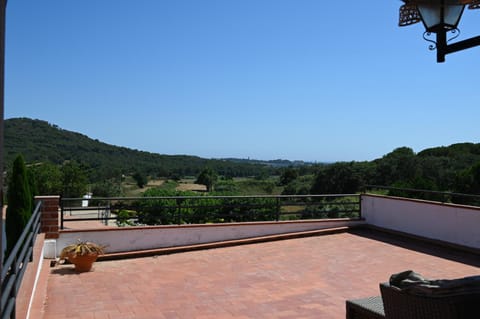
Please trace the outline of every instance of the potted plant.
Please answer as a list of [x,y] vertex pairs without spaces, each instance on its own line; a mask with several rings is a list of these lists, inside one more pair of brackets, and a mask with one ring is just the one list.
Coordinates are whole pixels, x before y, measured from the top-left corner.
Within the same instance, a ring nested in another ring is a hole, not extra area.
[[74,244],[69,245],[62,249],[60,256],[60,260],[67,260],[75,265],[75,270],[78,272],[87,272],[91,270],[93,264],[96,260],[98,256],[104,254],[104,246],[89,242],[85,241],[78,240],[78,242]]

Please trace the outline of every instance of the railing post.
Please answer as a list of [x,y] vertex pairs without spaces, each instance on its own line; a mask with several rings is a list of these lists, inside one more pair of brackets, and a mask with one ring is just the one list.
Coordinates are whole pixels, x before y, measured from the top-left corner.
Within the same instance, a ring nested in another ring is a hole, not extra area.
[[278,223],[280,216],[280,208],[281,210],[280,203],[280,197],[276,197],[276,220]]
[[111,203],[109,199],[107,202],[107,203],[105,211],[105,225],[108,226],[108,224],[110,216],[110,206],[111,208],[110,203]]
[[182,210],[181,206],[182,200],[178,198],[176,199],[177,207],[177,224],[179,225],[181,224],[182,214]]
[[[64,230],[64,220],[65,208],[65,204],[61,197],[59,200],[60,202],[60,229]],[[71,215],[72,214],[70,210],[70,217]]]
[[362,217],[362,204],[363,196],[365,193],[361,194],[359,194],[359,214],[358,218],[361,219]]

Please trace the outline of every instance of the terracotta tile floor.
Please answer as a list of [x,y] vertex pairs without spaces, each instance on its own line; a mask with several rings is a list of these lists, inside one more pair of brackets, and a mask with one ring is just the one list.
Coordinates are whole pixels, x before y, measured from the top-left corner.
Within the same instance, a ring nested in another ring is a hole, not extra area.
[[379,294],[378,283],[388,280],[390,274],[410,269],[432,278],[453,278],[479,274],[480,261],[477,256],[446,251],[414,242],[408,242],[372,231],[363,230],[354,232],[215,249],[154,257],[97,262],[93,272],[77,274],[72,271],[70,265],[57,266],[49,271],[47,298],[44,304],[43,318],[87,318],[91,319],[108,318],[152,318],[167,319],[182,318],[345,318],[345,300]]

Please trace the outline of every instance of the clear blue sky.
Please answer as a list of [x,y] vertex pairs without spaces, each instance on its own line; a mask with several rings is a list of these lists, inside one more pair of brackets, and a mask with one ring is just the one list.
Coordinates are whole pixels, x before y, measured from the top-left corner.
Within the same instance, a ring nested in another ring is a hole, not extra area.
[[[422,38],[423,25],[398,28],[398,10],[402,2],[398,0],[344,1],[301,0],[36,0],[9,0],[7,11],[7,32],[5,116],[36,118],[108,143],[163,154],[185,154],[211,158],[234,157],[258,159],[281,159],[316,161],[358,161],[378,158],[398,147],[409,146],[417,152],[427,148],[461,142],[479,142],[480,96],[479,81],[480,47],[448,56],[445,64],[435,63],[435,53]],[[480,10],[466,10],[460,25],[463,38],[480,34]]]

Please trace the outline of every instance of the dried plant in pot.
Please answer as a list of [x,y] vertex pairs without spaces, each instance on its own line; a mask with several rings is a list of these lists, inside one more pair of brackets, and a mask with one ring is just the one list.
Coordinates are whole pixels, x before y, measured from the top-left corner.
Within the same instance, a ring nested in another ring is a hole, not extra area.
[[104,249],[105,247],[92,242],[82,241],[78,240],[77,243],[69,245],[62,249],[60,256],[60,260],[67,260],[75,265],[75,270],[78,272],[87,272],[91,270],[93,264],[96,260],[98,256],[104,254]]

